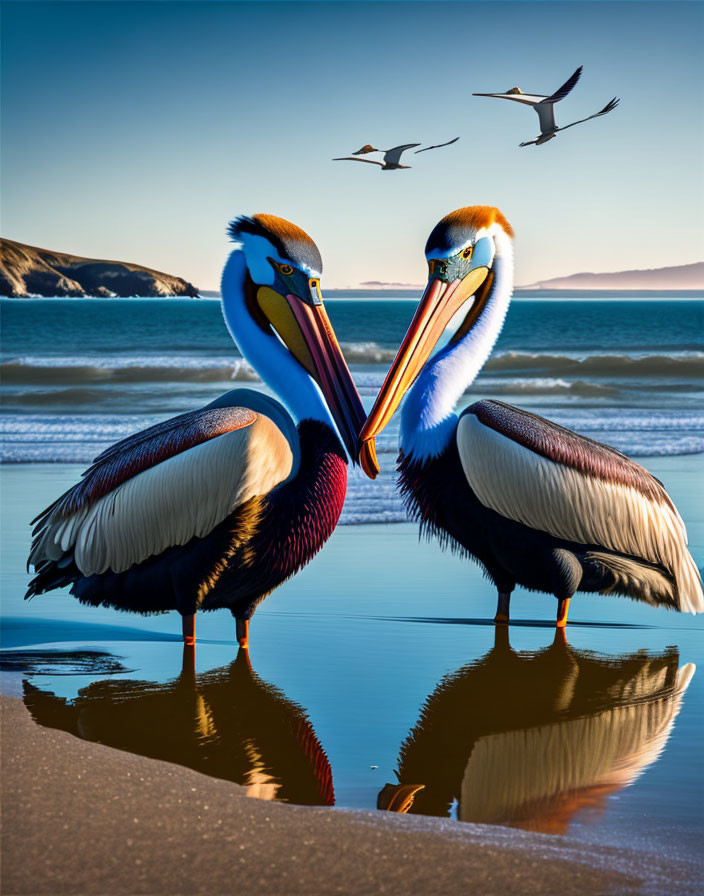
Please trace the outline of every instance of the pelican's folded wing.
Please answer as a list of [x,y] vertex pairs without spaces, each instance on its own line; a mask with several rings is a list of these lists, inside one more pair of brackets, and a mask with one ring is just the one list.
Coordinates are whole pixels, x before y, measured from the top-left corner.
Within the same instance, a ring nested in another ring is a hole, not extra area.
[[38,572],[48,564],[72,561],[84,576],[110,571],[121,572],[175,545],[184,545],[194,537],[204,537],[238,506],[253,497],[265,494],[288,478],[294,465],[290,442],[271,418],[244,407],[207,408],[177,417],[127,438],[101,454],[79,482],[37,518],[29,561]]
[[525,411],[497,401],[485,400],[475,403],[463,412],[457,427],[457,445],[464,473],[479,501],[502,516],[563,539],[594,547],[601,547],[664,567],[676,582],[678,609],[700,613],[704,608],[700,574],[688,551],[685,525],[661,483],[647,471],[617,451]]

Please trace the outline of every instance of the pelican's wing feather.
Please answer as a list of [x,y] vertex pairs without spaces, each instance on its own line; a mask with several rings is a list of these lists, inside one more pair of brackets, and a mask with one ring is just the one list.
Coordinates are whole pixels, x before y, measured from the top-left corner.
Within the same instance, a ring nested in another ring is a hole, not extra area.
[[444,143],[436,145],[428,146],[416,151],[415,155],[416,154],[430,150],[450,145],[456,142],[461,138],[457,137]]
[[607,114],[617,107],[619,103],[619,98],[613,97],[602,110],[584,119],[578,120],[556,130],[564,130],[577,124],[582,123],[597,117]]
[[583,67],[579,66],[578,68],[562,86],[551,95],[543,100],[542,103],[546,105],[555,103],[565,98],[571,91],[580,79],[582,73]]
[[377,161],[369,159],[365,159],[354,157],[341,157],[332,159],[336,161],[342,160],[360,162],[376,165],[383,167],[384,163]]
[[540,95],[534,95],[522,93],[474,93],[473,96],[477,96],[495,98],[501,98],[529,105],[534,106],[548,99],[546,96]]
[[700,574],[688,550],[685,525],[661,483],[640,466],[612,448],[579,435],[535,415],[497,401],[485,400],[468,407],[460,418],[457,430],[457,445],[464,473],[479,501],[502,516],[551,535],[596,549],[600,547],[620,554],[665,568],[676,584],[676,605],[682,611],[703,612],[704,604]]
[[102,454],[77,485],[62,496],[37,519],[29,561],[39,572],[47,564],[65,562],[69,556],[84,576],[110,571],[121,572],[175,545],[183,545],[195,537],[204,537],[237,507],[257,495],[263,495],[288,478],[294,465],[290,442],[271,418],[243,407],[207,408],[177,417],[125,439]]
[[414,144],[409,144],[397,146],[386,151],[384,155],[384,163],[388,165],[395,165],[399,163],[402,153],[407,150],[422,145],[419,143],[412,143]]

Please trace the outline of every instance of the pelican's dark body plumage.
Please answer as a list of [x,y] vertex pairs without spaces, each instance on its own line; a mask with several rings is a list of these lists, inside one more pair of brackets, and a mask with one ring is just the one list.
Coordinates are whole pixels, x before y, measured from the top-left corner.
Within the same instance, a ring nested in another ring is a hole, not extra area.
[[37,517],[29,561],[36,573],[26,597],[68,585],[81,602],[146,614],[177,609],[184,619],[184,639],[193,643],[196,611],[228,608],[236,619],[239,644],[247,645],[249,620],[259,602],[311,559],[335,530],[346,494],[347,453],[354,457],[364,411],[322,303],[318,282],[322,265],[317,247],[300,228],[273,216],[259,215],[234,221],[230,232],[243,246],[232,253],[224,271],[222,288],[224,317],[243,354],[271,388],[285,399],[292,415],[276,399],[249,389],[232,390],[202,409],[180,415],[127,438],[104,451],[74,486]]
[[[607,551],[611,563],[606,562],[603,545],[560,538],[502,515],[481,503],[464,474],[456,440],[452,440],[442,454],[421,463],[400,455],[398,466],[400,489],[410,516],[419,523],[423,534],[437,538],[442,544],[469,555],[479,562],[501,593],[510,594],[518,584],[530,590],[555,594],[558,600],[569,600],[577,589],[587,592],[616,592],[651,603],[677,607],[676,593],[667,572],[661,565]],[[600,465],[604,475],[641,489],[643,493],[669,504],[669,498],[662,487],[640,467],[615,450],[557,426],[535,415],[494,400],[482,400],[463,411],[501,432],[501,426],[515,438],[522,438],[535,451],[553,459],[559,454],[560,443],[557,438],[540,440],[541,431],[563,437],[566,457],[576,466],[581,462],[588,469]],[[651,593],[636,576],[617,577],[613,565],[618,556],[662,587]]]
[[[300,465],[296,476],[266,494],[252,497],[225,518],[204,538],[193,538],[185,545],[176,545],[122,572],[109,571],[84,577],[74,562],[64,564],[53,562],[42,568],[30,586],[29,595],[67,585],[83,604],[107,606],[144,614],[176,610],[186,616],[200,610],[229,609],[237,619],[249,620],[260,600],[307,564],[332,534],[340,515],[345,498],[347,481],[347,460],[337,437],[322,423],[305,420],[297,427],[300,440]],[[110,458],[102,465],[97,462],[90,474],[63,498],[78,512],[91,498],[91,481],[103,479],[101,491],[112,481],[101,475]],[[229,392],[232,402],[252,402],[256,394],[244,389]],[[121,463],[120,474],[140,472],[131,464]],[[243,408],[237,404],[226,411],[240,412]]]
[[[558,600],[557,625],[565,625],[570,599],[577,590],[620,594],[650,603],[695,613],[704,610],[701,576],[688,550],[685,525],[661,483],[646,470],[617,451],[528,412],[494,400],[479,401],[457,414],[454,406],[486,362],[502,328],[512,293],[512,229],[498,208],[478,206],[458,210],[446,216],[431,232],[426,248],[429,271],[428,285],[361,434],[360,459],[370,477],[379,472],[373,443],[407,392],[401,422],[400,486],[410,513],[426,533],[478,560],[499,591],[496,622],[508,622],[510,596],[516,585],[553,594]],[[450,339],[433,354],[448,330]]]

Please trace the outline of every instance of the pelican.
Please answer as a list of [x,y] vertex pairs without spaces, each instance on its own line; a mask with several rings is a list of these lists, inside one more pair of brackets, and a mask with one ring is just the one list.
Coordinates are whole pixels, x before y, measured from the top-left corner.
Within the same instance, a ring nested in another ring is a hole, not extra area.
[[404,813],[449,816],[455,803],[460,821],[509,826],[552,834],[566,834],[573,818],[583,808],[605,808],[607,797],[632,784],[662,754],[696,668],[691,662],[680,666],[678,653],[673,647],[654,656],[642,652],[614,657],[579,651],[567,644],[564,629],[556,629],[553,645],[538,651],[515,652],[510,646],[507,626],[496,627],[495,646],[485,657],[444,677],[421,708],[419,719],[400,748],[396,775],[399,782],[386,784],[379,794],[377,808]]
[[239,646],[247,647],[250,620],[260,600],[310,561],[337,525],[346,492],[347,458],[337,431],[352,458],[356,456],[357,438],[365,413],[323,305],[320,289],[322,262],[317,246],[302,229],[277,216],[259,214],[233,220],[228,232],[239,245],[230,255],[222,276],[222,307],[225,320],[244,357],[287,405],[291,413],[272,397],[247,389],[232,390],[200,409],[165,421],[118,442],[97,457],[82,479],[36,518],[29,561],[36,573],[27,590],[27,598],[65,585],[83,603],[148,614],[176,610],[182,615],[184,641],[195,643],[195,611],[228,608],[234,616]]
[[550,96],[537,95],[524,93],[519,87],[514,87],[505,93],[475,93],[474,96],[501,98],[532,106],[538,114],[541,132],[536,140],[523,142],[518,145],[522,147],[530,145],[542,145],[555,137],[557,133],[578,124],[606,114],[618,106],[619,100],[615,97],[600,111],[583,119],[571,123],[563,127],[556,127],[554,112],[554,104],[567,96],[577,83],[584,67],[580,66],[562,86]]
[[[536,415],[496,400],[477,401],[457,416],[453,407],[485,364],[500,333],[511,298],[513,275],[513,230],[503,214],[494,207],[476,206],[455,210],[440,221],[426,243],[429,283],[360,436],[360,460],[370,478],[379,473],[374,443],[408,390],[402,414],[399,463],[400,487],[411,516],[420,522],[421,532],[478,560],[498,590],[497,622],[508,623],[510,595],[517,584],[557,597],[557,626],[565,626],[570,599],[577,590],[624,595],[653,604],[696,613],[704,609],[700,574],[688,551],[685,525],[661,483],[640,466],[612,448],[581,436]],[[453,334],[447,344],[430,357],[447,327]]]
[[[366,144],[349,157],[341,157],[332,160],[342,160],[363,162],[380,166],[382,170],[394,170],[412,167],[400,164],[400,160],[402,153],[422,144],[417,143],[398,146],[384,152],[383,162],[372,160],[356,158],[357,156],[375,152],[382,152],[369,144]],[[415,154],[439,148],[453,144],[459,140],[459,136],[444,143],[430,146],[417,150]]]

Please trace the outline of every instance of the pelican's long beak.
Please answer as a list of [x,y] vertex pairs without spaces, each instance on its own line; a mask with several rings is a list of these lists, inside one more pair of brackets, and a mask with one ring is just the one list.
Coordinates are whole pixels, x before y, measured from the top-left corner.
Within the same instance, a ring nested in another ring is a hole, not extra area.
[[375,438],[385,427],[393,415],[404,395],[411,386],[452,318],[466,300],[474,294],[487,277],[488,267],[482,266],[469,272],[465,277],[448,283],[434,277],[430,278],[412,321],[368,417],[360,433],[359,460],[366,474],[373,479],[379,474],[379,467],[376,456]]
[[361,428],[366,418],[360,397],[342,353],[323,303],[312,304],[302,301],[295,295],[289,294],[286,298],[300,329],[304,341],[310,355],[311,372],[320,387],[351,460],[357,463],[358,441]]

